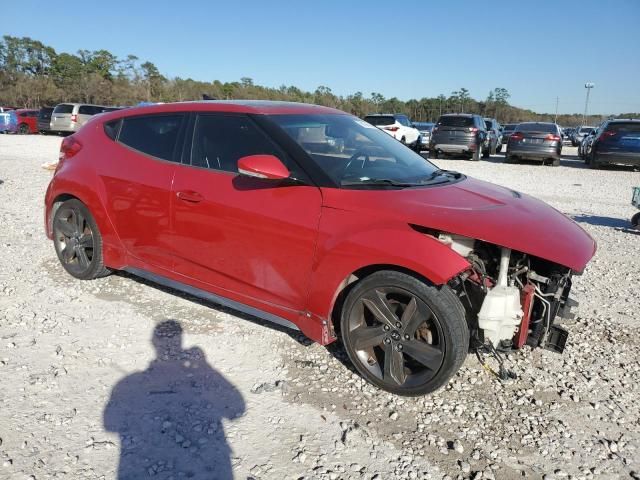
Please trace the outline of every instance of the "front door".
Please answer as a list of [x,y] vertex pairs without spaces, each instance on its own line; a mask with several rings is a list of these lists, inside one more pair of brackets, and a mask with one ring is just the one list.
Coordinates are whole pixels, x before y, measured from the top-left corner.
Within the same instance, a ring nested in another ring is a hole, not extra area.
[[247,115],[229,114],[199,114],[195,121],[192,147],[187,163],[177,167],[173,183],[172,200],[173,247],[176,273],[207,284],[216,293],[258,307],[273,305],[300,312],[305,308],[310,273],[317,239],[321,204],[321,190],[310,184],[303,185],[238,176],[237,160],[245,155],[268,154],[277,155],[298,178],[304,175],[281,149]]

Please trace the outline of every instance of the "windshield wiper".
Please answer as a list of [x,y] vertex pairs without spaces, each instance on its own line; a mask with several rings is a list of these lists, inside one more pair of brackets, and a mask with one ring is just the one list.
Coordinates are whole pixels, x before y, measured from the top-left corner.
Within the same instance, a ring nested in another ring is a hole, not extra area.
[[428,176],[424,178],[421,182],[422,183],[430,181],[440,176],[451,176],[456,179],[462,178],[462,174],[459,172],[448,170],[441,169],[437,169]]
[[341,180],[341,186],[390,186],[404,188],[409,187],[420,186],[422,183],[414,183],[400,182],[390,179],[363,178],[362,180]]

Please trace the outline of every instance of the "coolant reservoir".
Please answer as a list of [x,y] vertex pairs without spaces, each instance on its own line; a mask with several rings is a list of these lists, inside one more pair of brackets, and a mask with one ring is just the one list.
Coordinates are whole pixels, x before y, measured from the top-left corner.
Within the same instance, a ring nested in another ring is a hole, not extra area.
[[497,285],[489,291],[485,297],[478,316],[478,322],[479,328],[483,329],[485,339],[489,339],[494,346],[497,346],[501,340],[511,340],[515,334],[516,328],[520,325],[523,315],[520,303],[520,293],[517,287],[509,286],[505,286]]

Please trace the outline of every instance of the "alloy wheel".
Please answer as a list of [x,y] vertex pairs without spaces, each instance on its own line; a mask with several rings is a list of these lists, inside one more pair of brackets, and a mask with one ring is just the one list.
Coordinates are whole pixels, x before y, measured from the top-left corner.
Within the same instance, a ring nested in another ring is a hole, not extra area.
[[443,337],[442,327],[438,318],[425,302],[409,291],[395,287],[378,287],[365,291],[350,313],[348,338],[360,364],[382,383],[391,388],[402,388],[419,386],[433,378],[441,368],[445,358],[445,343]]
[[94,257],[95,245],[94,233],[89,222],[85,216],[78,208],[63,208],[56,216],[53,226],[54,238],[56,249],[59,253],[60,260],[65,266],[69,270],[76,274],[81,275],[89,270]]

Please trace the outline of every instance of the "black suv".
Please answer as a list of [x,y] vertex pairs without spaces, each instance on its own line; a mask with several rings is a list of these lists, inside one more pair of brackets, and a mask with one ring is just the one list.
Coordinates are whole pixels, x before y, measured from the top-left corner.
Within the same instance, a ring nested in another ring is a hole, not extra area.
[[615,119],[606,121],[598,130],[597,135],[593,141],[590,151],[586,155],[586,160],[591,168],[599,168],[604,165],[615,164],[640,167],[640,120],[632,119]]
[[445,114],[440,117],[433,129],[429,145],[430,157],[437,158],[441,154],[460,154],[465,155],[474,160],[480,160],[481,156],[486,159],[490,153],[489,138],[484,120],[481,116],[473,114]]

